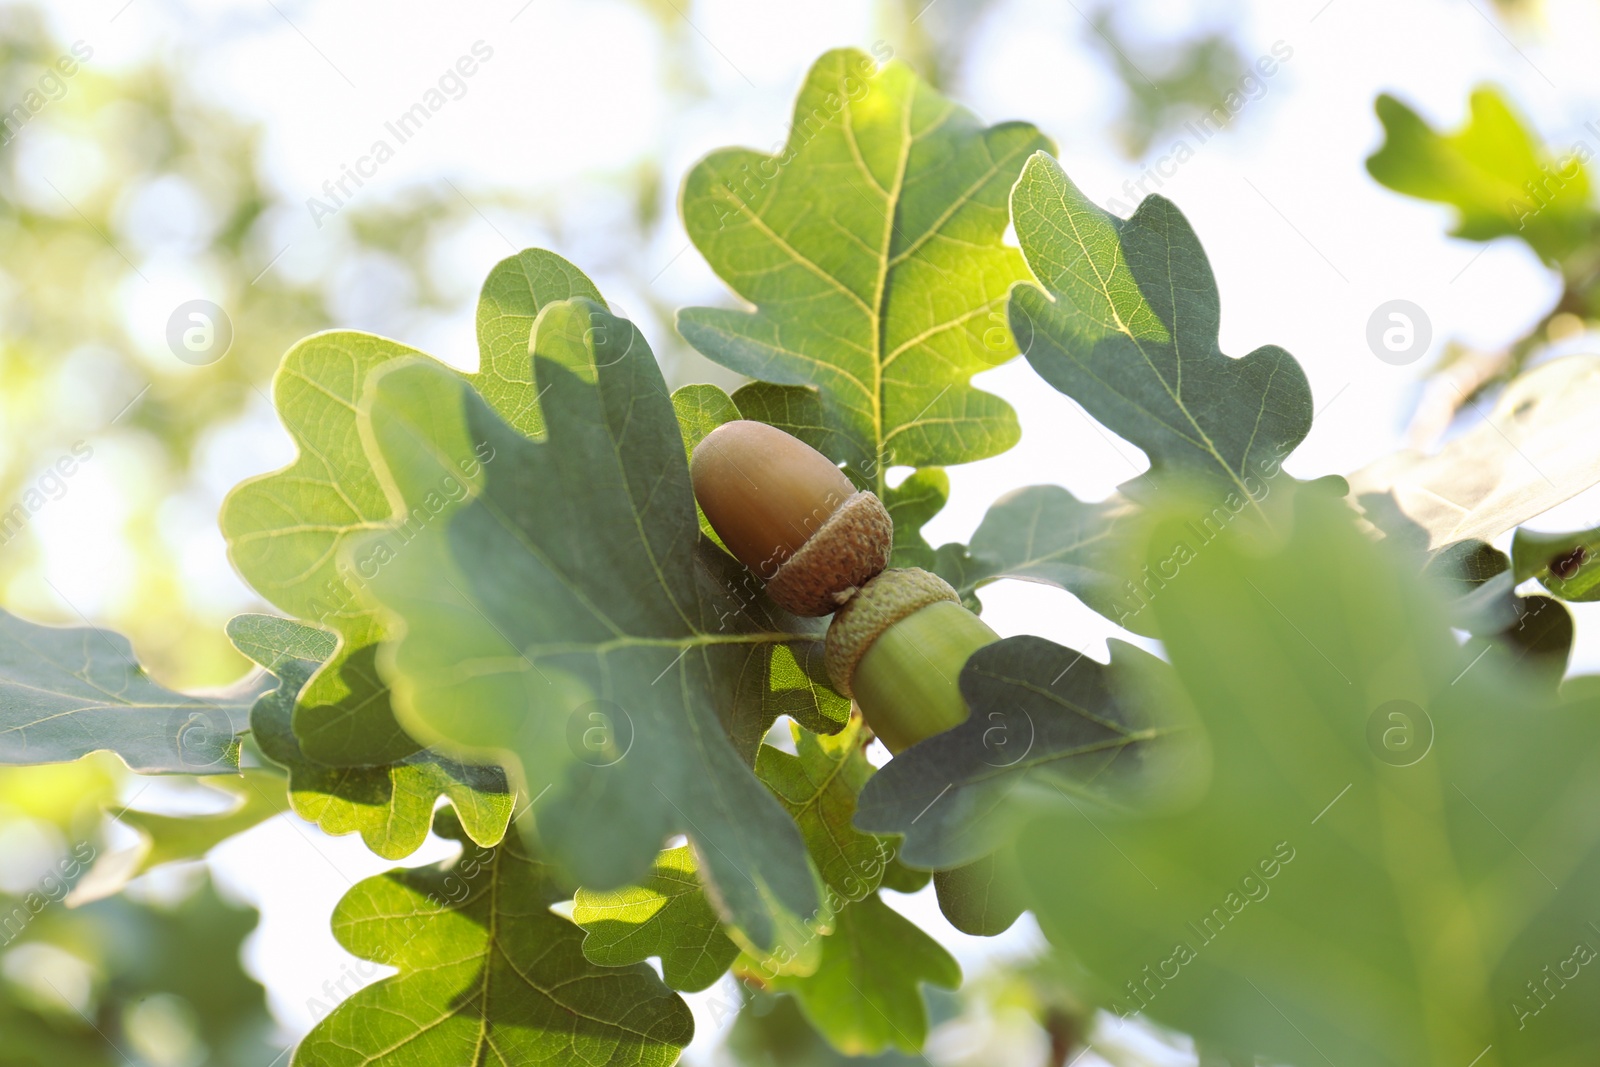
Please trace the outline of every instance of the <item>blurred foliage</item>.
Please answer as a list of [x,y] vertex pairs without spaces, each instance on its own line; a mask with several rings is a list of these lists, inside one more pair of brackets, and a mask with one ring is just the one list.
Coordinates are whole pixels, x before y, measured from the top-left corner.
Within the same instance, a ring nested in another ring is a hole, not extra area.
[[1596,208],[1588,165],[1600,149],[1589,126],[1566,150],[1549,145],[1499,90],[1484,85],[1471,94],[1466,122],[1456,132],[1438,132],[1409,106],[1386,93],[1374,105],[1386,138],[1367,162],[1368,170],[1379,183],[1409,196],[1453,206],[1458,214],[1453,236],[1483,243],[1510,236],[1523,242],[1561,277],[1561,295],[1528,332],[1496,353],[1478,353],[1458,345],[1448,345],[1436,371],[1458,371],[1451,411],[1467,405],[1484,391],[1514,379],[1548,344],[1582,333],[1600,319],[1600,212]]
[[53,825],[61,834],[71,838],[83,838],[93,833],[98,826],[105,806],[111,803],[125,774],[121,761],[108,753],[100,753],[71,763],[34,766],[10,766],[0,769],[0,827],[21,817]]
[[[1246,59],[1228,34],[1213,30],[1149,40],[1148,28],[1168,21],[1157,14],[1154,3],[1125,0],[1119,3],[1068,5],[1067,23],[1082,21],[1081,39],[1107,66],[1123,92],[1123,105],[1111,128],[1127,158],[1142,157],[1158,137],[1186,121],[1221,106],[1229,93],[1236,91],[1247,70]],[[898,53],[934,85],[948,91],[956,87],[965,55],[984,18],[1002,6],[993,0],[881,0],[877,20]]]
[[1521,237],[1546,263],[1560,267],[1594,239],[1597,231],[1589,178],[1582,165],[1593,149],[1561,156],[1544,145],[1499,91],[1484,86],[1471,94],[1468,122],[1455,133],[1441,134],[1431,129],[1417,113],[1390,95],[1379,96],[1376,111],[1385,129],[1385,144],[1366,161],[1370,173],[1381,183],[1398,192],[1454,206],[1460,218],[1453,236],[1484,242],[1503,236]]
[[[209,537],[215,510],[198,477],[215,429],[267,403],[257,396],[289,343],[334,321],[338,273],[353,253],[330,258],[326,279],[292,280],[271,267],[286,205],[263,184],[260,131],[217,108],[172,70],[154,65],[116,74],[98,71],[91,44],[53,41],[36,10],[15,6],[0,11],[0,107],[34,107],[33,90],[60,86],[0,147],[0,510],[8,510],[75,441],[86,441],[95,453],[55,496],[63,498],[88,480],[115,487],[121,506],[107,506],[93,529],[53,543],[40,534],[56,501],[47,501],[0,551],[0,585],[6,605],[41,620],[76,622],[84,612],[128,632],[159,673],[181,683],[218,683],[242,672],[245,663],[228,645],[219,623],[237,603],[184,579],[197,531]],[[423,306],[440,301],[423,270],[419,248],[452,213],[432,202],[372,216],[352,232],[370,255],[384,254],[412,276],[411,298]],[[191,367],[165,349],[165,322],[176,305],[200,296],[225,307],[233,323],[233,348],[215,364]],[[113,578],[96,603],[70,604],[48,574],[75,569],[85,555],[113,565]]]
[[876,17],[886,38],[894,42],[898,56],[911,64],[926,81],[947,91],[958,82],[962,63],[972,38],[984,16],[1000,5],[994,0],[880,0]]
[[1503,20],[1514,26],[1535,20],[1543,14],[1546,0],[1493,0],[1494,8]]
[[730,1031],[725,1050],[728,1058],[740,1067],[842,1067],[850,1064],[873,1065],[877,1067],[903,1067],[926,1062],[923,1056],[890,1051],[876,1056],[854,1057],[837,1052],[808,1022],[792,996],[766,994],[744,989],[744,1002]]
[[0,768],[0,839],[4,852],[0,887],[0,1067],[200,1067],[267,1067],[280,1052],[261,986],[243,972],[239,949],[257,921],[254,911],[222,901],[201,869],[189,868],[158,901],[146,892],[139,901],[122,896],[71,909],[66,902],[71,887],[82,880],[93,861],[107,853],[102,806],[112,804],[125,773],[116,758],[103,755],[68,764]]
[[1183,120],[1220,108],[1228,94],[1236,92],[1246,72],[1246,61],[1230,37],[1218,32],[1205,33],[1187,41],[1165,43],[1155,57],[1140,48],[1123,28],[1128,20],[1125,8],[1109,6],[1098,9],[1092,17],[1093,35],[1086,39],[1100,49],[1124,88],[1127,101],[1113,128],[1128,158],[1142,157],[1158,135],[1177,126]]
[[1584,927],[1600,875],[1600,844],[1586,792],[1600,758],[1596,678],[1568,679],[1559,696],[1512,648],[1459,643],[1440,592],[1416,574],[1416,555],[1362,533],[1342,499],[1310,485],[1272,495],[1270,524],[1245,517],[1213,536],[1196,536],[1198,511],[1179,506],[1130,539],[1154,562],[1192,545],[1180,580],[1163,587],[1150,603],[1165,652],[1206,727],[1205,744],[1193,752],[1200,785],[1197,802],[1156,813],[1099,812],[1062,804],[1025,831],[1019,853],[1045,934],[1095,974],[1097,995],[1123,1018],[1139,1013],[1274,1063],[1455,1064],[1494,1048],[1486,1064],[1593,1064],[1599,1046],[1592,991],[1549,1002],[1533,994],[1542,967]]
[[795,1000],[787,994],[774,994],[740,983],[741,1011],[723,1041],[717,1063],[745,1067],[845,1067],[856,1064],[883,1067],[918,1064],[946,1067],[987,1067],[996,1063],[1016,1067],[1065,1067],[1092,1045],[1101,1058],[1120,1067],[1140,1067],[1151,1062],[1138,1051],[1167,1036],[1145,1029],[1114,1026],[1097,1031],[1095,1011],[1054,966],[1039,958],[1000,963],[970,978],[956,994],[931,988],[924,990],[931,1021],[937,1032],[922,1056],[891,1050],[877,1056],[849,1056],[836,1051],[811,1025]]
[[[255,912],[225,903],[204,878],[190,895],[168,907],[116,897],[74,911],[52,902],[0,954],[0,1067],[124,1065],[140,1067],[263,1067],[279,1055],[262,987],[243,972],[239,959],[240,944],[257,923]],[[27,906],[20,899],[0,897],[0,915],[13,915]]]

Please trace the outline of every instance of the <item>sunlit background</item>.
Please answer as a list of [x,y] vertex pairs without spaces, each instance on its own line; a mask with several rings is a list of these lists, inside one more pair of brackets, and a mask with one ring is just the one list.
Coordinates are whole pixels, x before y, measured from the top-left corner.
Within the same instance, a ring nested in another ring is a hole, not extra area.
[[[222,497],[239,479],[283,465],[293,450],[268,401],[272,371],[289,343],[320,328],[351,327],[391,336],[464,368],[476,361],[472,314],[478,286],[493,263],[524,246],[546,246],[576,263],[646,332],[671,384],[736,381],[691,351],[672,330],[674,309],[731,299],[689,242],[675,209],[679,177],[707,150],[733,143],[767,148],[782,137],[803,71],[824,49],[846,44],[892,52],[988,120],[1031,119],[1056,141],[1065,168],[1088,194],[1125,215],[1146,191],[1176,199],[1204,240],[1222,291],[1224,352],[1281,343],[1306,367],[1320,414],[1288,469],[1301,476],[1348,472],[1416,435],[1423,376],[1445,357],[1517,350],[1538,359],[1593,343],[1581,319],[1547,320],[1563,280],[1514,239],[1483,246],[1447,238],[1451,213],[1381,189],[1363,167],[1381,137],[1372,101],[1390,91],[1438,125],[1458,126],[1474,86],[1495,83],[1554,147],[1600,146],[1599,3],[1357,0],[877,0],[514,0],[466,4],[60,0],[0,9],[0,108],[44,98],[0,135],[0,511],[37,489],[47,500],[0,548],[0,607],[38,622],[103,624],[127,634],[158,678],[179,687],[225,684],[246,670],[221,628],[237,612],[269,609],[231,570],[215,520]],[[203,864],[160,872],[94,909],[51,908],[44,937],[0,954],[0,1030],[45,1035],[62,1064],[269,1065],[335,1001],[383,973],[339,950],[325,920],[352,882],[392,865],[285,814],[227,842]],[[1146,463],[1016,361],[976,379],[1018,408],[1024,439],[1007,455],[951,471],[951,503],[926,531],[932,544],[967,539],[991,501],[1009,488],[1051,481],[1098,500]],[[22,894],[79,841],[112,851],[130,836],[102,820],[101,809],[227,806],[178,782],[130,781],[114,759],[0,773],[0,894]],[[989,942],[956,933],[940,916],[930,891],[888,898],[951,947],[969,976],[969,992],[934,1003],[933,1064],[1047,1063],[1052,1006],[1023,971],[985,973],[992,959],[1025,960],[1042,943],[1029,919]],[[984,591],[985,618],[1003,634],[1034,632],[1102,657],[1112,625],[1060,591],[1002,581]],[[758,1033],[728,1043],[738,997],[729,980],[692,999],[698,1026],[686,1063],[765,1063]],[[1380,362],[1365,341],[1372,310],[1396,297],[1416,302],[1433,322],[1433,351],[1407,368]],[[232,347],[221,361],[197,367],[176,359],[166,337],[174,308],[199,298],[222,306],[234,325]],[[475,74],[448,82],[446,105],[358,184],[345,175],[462,56],[477,57]],[[1082,1064],[1184,1062],[1182,1048],[1126,1029],[1084,1054]],[[1600,499],[1589,493],[1539,520],[1553,530],[1600,524]],[[1246,103],[1203,144],[1186,125],[1236,91]],[[1596,620],[1580,606],[1575,668],[1600,664]],[[93,451],[70,477],[49,479],[45,470],[76,446]],[[405,863],[433,862],[451,851],[435,839]],[[1242,80],[1263,55],[1279,59],[1273,76]],[[117,1017],[119,1047],[85,1020]],[[41,81],[67,55],[75,73]]]

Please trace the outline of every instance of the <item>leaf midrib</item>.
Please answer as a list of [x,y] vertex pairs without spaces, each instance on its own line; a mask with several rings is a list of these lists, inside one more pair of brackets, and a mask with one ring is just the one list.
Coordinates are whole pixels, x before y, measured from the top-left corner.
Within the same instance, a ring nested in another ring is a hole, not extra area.
[[917,89],[913,86],[905,93],[901,117],[901,146],[891,190],[887,190],[877,281],[871,310],[873,335],[872,345],[874,462],[873,482],[876,495],[881,498],[887,494],[884,417],[885,398],[884,393],[884,354],[887,344],[888,318],[886,314],[890,273],[894,264],[892,255],[895,221],[904,189],[904,182],[913,141],[910,128],[911,112]]

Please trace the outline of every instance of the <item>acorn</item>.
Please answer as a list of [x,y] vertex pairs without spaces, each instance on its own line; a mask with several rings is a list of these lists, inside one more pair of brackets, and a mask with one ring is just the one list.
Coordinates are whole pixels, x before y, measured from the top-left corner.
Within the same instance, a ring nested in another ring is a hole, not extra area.
[[[963,722],[970,714],[957,679],[974,651],[999,639],[999,635],[961,604],[957,592],[939,576],[918,568],[888,569],[894,524],[875,494],[856,491],[842,471],[816,450],[783,431],[759,422],[739,421],[721,425],[697,445],[690,465],[695,494],[712,527],[735,557],[766,580],[771,598],[796,615],[833,615],[825,639],[824,664],[835,690],[853,700],[866,722],[893,755]],[[965,866],[938,872],[934,879],[942,911],[958,930],[989,937],[1009,927],[1023,910],[1011,877],[992,856]]]
[[1000,639],[996,632],[961,604],[956,591],[939,576],[918,568],[887,569],[868,582],[835,614],[826,636],[824,663],[835,690],[853,699],[877,737],[894,755],[921,740],[959,725],[970,714],[958,684],[961,668],[975,650]]
[[[835,689],[852,698],[869,726],[894,756],[922,740],[955,727],[967,719],[970,712],[957,682],[962,668],[972,653],[1000,638],[986,623],[962,606],[954,589],[940,577],[920,569],[888,569],[871,580],[832,618],[825,642],[825,665]],[[935,872],[934,881],[941,911],[957,929],[975,936],[995,936],[1011,926],[1023,911],[1014,874],[993,855],[964,866]]]
[[843,471],[820,452],[784,431],[757,421],[741,420],[720,425],[695,446],[690,465],[694,493],[708,521],[730,553],[766,582],[767,594],[782,608],[801,617],[832,614],[862,586],[888,566],[893,546],[893,522],[881,501],[871,491],[857,491]]

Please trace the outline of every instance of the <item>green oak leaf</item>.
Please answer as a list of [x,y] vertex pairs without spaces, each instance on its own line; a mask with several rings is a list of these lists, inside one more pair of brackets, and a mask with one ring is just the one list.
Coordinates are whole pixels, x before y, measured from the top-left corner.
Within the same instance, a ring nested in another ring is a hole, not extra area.
[[1513,538],[1511,554],[1515,578],[1518,583],[1534,577],[1557,598],[1572,602],[1589,602],[1600,599],[1600,528],[1568,533],[1545,533],[1532,531],[1519,528]]
[[959,964],[940,944],[889,906],[874,892],[845,906],[838,914],[833,932],[821,940],[821,962],[810,975],[777,975],[766,982],[775,991],[792,993],[805,1016],[835,1048],[849,1055],[873,1055],[892,1047],[911,1054],[921,1050],[929,1025],[921,987],[925,983],[948,989],[959,987],[962,976]]
[[1574,155],[1558,159],[1518,115],[1498,91],[1484,86],[1471,93],[1469,121],[1458,131],[1446,135],[1435,131],[1411,107],[1384,93],[1374,105],[1385,132],[1385,143],[1367,160],[1367,169],[1379,183],[1406,195],[1454,206],[1459,214],[1454,236],[1484,242],[1503,236],[1520,237],[1547,262],[1559,261],[1593,238],[1597,220],[1591,204],[1590,180],[1581,160]]
[[[1365,537],[1348,508],[1324,493],[1297,492],[1292,525],[1268,537],[1239,525],[1203,548],[1150,606],[1178,682],[1203,722],[1214,768],[1192,803],[1158,812],[1058,809],[1030,824],[1016,846],[1032,905],[1047,935],[1092,976],[1094,995],[1123,1017],[1139,1012],[1217,1047],[1245,1051],[1267,1062],[1423,1067],[1590,1064],[1600,1052],[1594,985],[1572,977],[1600,944],[1594,905],[1600,886],[1600,824],[1593,818],[1600,779],[1600,688],[1592,678],[1569,680],[1556,697],[1506,659],[1479,658],[1452,635],[1447,602],[1416,569],[1414,555]],[[1183,530],[1181,510],[1166,532]],[[1150,541],[1164,555],[1166,536]]]
[[[386,529],[403,545],[416,525],[424,525],[455,505],[479,481],[479,463],[465,456],[466,468],[443,472],[425,512],[396,517],[362,449],[355,408],[376,368],[423,354],[396,342],[364,333],[335,331],[309,337],[288,350],[273,382],[274,402],[300,453],[288,467],[240,483],[224,502],[220,522],[234,566],[259,594],[290,615],[334,629],[340,636],[339,649],[304,689],[292,723],[306,757],[332,766],[375,766],[393,763],[422,748],[395,723],[388,691],[375,667],[376,647],[387,635],[377,615],[361,596],[371,557],[352,567],[343,557],[350,544]],[[531,248],[498,263],[485,281],[478,308],[480,371],[466,376],[504,419],[525,434],[536,435],[542,427],[528,356],[529,331],[541,306],[576,295],[601,300],[590,280],[555,254]]]
[[795,820],[803,835],[812,858],[827,886],[848,902],[875,892],[894,853],[891,842],[853,828],[852,821],[861,788],[874,774],[864,752],[872,737],[859,715],[853,715],[846,727],[834,736],[820,736],[791,723],[791,733],[797,752],[792,755],[768,744],[762,747],[756,763],[756,772]]
[[401,509],[471,442],[486,442],[493,451],[481,492],[444,522],[431,524],[372,580],[368,589],[392,615],[399,640],[386,648],[386,670],[406,728],[431,743],[514,766],[532,797],[552,790],[535,808],[541,839],[587,888],[611,889],[643,878],[665,838],[680,832],[690,837],[722,917],[759,949],[800,937],[819,909],[817,883],[792,820],[757,780],[728,736],[764,714],[772,647],[821,637],[819,623],[781,615],[764,599],[725,584],[730,557],[699,536],[683,441],[658,366],[637,329],[587,300],[547,304],[534,326],[534,374],[545,398],[546,437],[532,442],[504,423],[460,377],[422,360],[395,366],[374,377],[362,406],[362,439]]
[[291,717],[299,690],[334,651],[337,639],[329,632],[275,616],[245,614],[231,619],[226,629],[236,648],[280,679],[278,687],[260,698],[251,714],[251,733],[264,756],[289,771],[288,800],[294,812],[334,836],[358,831],[367,847],[385,859],[400,859],[418,849],[425,840],[439,796],[448,796],[469,836],[481,846],[494,846],[503,837],[512,814],[514,798],[500,768],[459,763],[426,748],[389,765],[335,768],[307,759],[291,727]]
[[1041,485],[1015,490],[999,498],[989,509],[968,545],[948,544],[939,548],[933,569],[947,580],[970,606],[978,605],[975,592],[987,583],[1004,577],[1053,585],[1076,595],[1093,609],[1126,627],[1142,633],[1140,599],[1130,596],[1117,582],[1127,569],[1120,560],[1121,530],[1118,525],[1135,509],[1130,502],[1118,498],[1101,503],[1085,503],[1060,486]]
[[451,814],[440,812],[435,832],[468,845],[460,858],[436,866],[397,870],[359,882],[340,902],[333,915],[334,934],[346,949],[367,960],[398,968],[399,973],[359,991],[320,1022],[297,1047],[293,1067],[434,1067],[467,1063],[513,1067],[535,1063],[578,1063],[668,1067],[693,1035],[688,1007],[645,966],[599,968],[583,957],[583,931],[548,909],[567,895],[553,869],[512,833],[494,850],[473,849]]
[[685,846],[661,852],[649,878],[639,885],[605,892],[578,889],[571,919],[588,934],[583,944],[584,956],[594,964],[613,967],[638,963],[655,956],[661,960],[664,979],[669,988],[692,992],[707,989],[725,973],[739,953],[738,946],[724,934],[715,911],[699,883],[691,850]]
[[[1178,740],[1182,723],[1164,697],[1165,665],[1143,650],[1113,638],[1109,666],[1042,638],[1019,634],[976,650],[962,669],[959,684],[973,714],[961,725],[914,744],[866,782],[853,823],[874,833],[905,835],[898,856],[909,865],[930,869],[954,868],[978,861],[1008,841],[1033,804],[1093,806],[1154,803],[1150,778],[1162,780],[1169,791],[1178,789],[1191,746]],[[1162,742],[1176,750],[1167,758]]]
[[1288,455],[1310,430],[1313,411],[1310,388],[1299,364],[1285,350],[1268,344],[1237,360],[1222,354],[1218,345],[1220,301],[1213,273],[1198,239],[1177,207],[1159,194],[1147,197],[1129,220],[1123,220],[1098,207],[1075,186],[1055,160],[1039,152],[1028,161],[1011,195],[1017,239],[1038,284],[1019,284],[1011,293],[1008,318],[1019,348],[1045,381],[1081,404],[1092,417],[1148,454],[1150,470],[1122,487],[1133,498],[1158,479],[1174,474],[1200,481],[1241,508],[1254,508]]
[[111,750],[137,773],[237,774],[240,735],[247,729],[248,710],[269,682],[264,675],[253,675],[213,696],[188,695],[165,688],[151,679],[136,660],[129,639],[115,632],[91,627],[41,626],[0,610],[0,764],[33,764],[72,761],[96,751]]
[[[763,715],[759,721],[765,725],[752,746],[736,732],[735,740],[741,752],[753,757],[759,752],[759,742],[779,716],[787,715],[813,735],[832,735],[844,730],[850,719],[851,701],[836,692],[827,676],[824,661],[824,641],[797,641],[773,647],[766,667],[767,688],[762,698]],[[755,731],[745,731],[745,738],[753,735]]]
[[[815,734],[836,734],[849,720],[851,701],[834,691],[825,671],[823,629],[806,632],[807,622],[790,618],[781,625],[794,633],[789,643],[752,646],[736,674],[734,698],[721,709],[724,727],[743,761],[753,767],[764,738],[780,716],[789,715]],[[760,624],[759,619],[777,619],[781,614],[765,595],[763,582],[730,555],[704,542],[697,553],[698,583],[716,629],[738,629]]]
[[935,552],[922,535],[921,528],[944,507],[949,495],[950,486],[948,474],[941,468],[929,467],[915,470],[898,485],[887,488],[884,503],[893,521],[895,534],[891,566],[902,568],[911,567],[933,570],[935,566]]
[[1027,276],[1020,254],[1001,240],[1008,224],[1006,196],[1028,154],[1051,145],[1031,124],[1011,123],[990,127],[925,84],[903,63],[891,62],[880,70],[866,54],[848,49],[828,52],[813,66],[798,97],[787,145],[772,157],[746,149],[720,149],[699,162],[685,179],[680,205],[688,234],[707,261],[752,310],[693,308],[680,311],[677,328],[687,341],[711,360],[757,380],[734,394],[741,412],[793,432],[843,464],[859,484],[885,498],[890,465],[921,467],[966,462],[1002,453],[1019,439],[1015,413],[1001,399],[971,387],[970,376],[1016,355],[1000,314],[1010,284]]
[[174,816],[135,810],[120,805],[113,813],[117,821],[133,829],[139,837],[135,844],[116,852],[99,854],[89,872],[73,888],[64,901],[72,908],[119,893],[131,880],[156,867],[173,862],[200,859],[215,846],[279,813],[279,806],[270,798],[283,787],[282,775],[275,769],[242,769],[237,777],[217,774],[203,780],[207,788],[232,802],[224,811],[196,815]]

